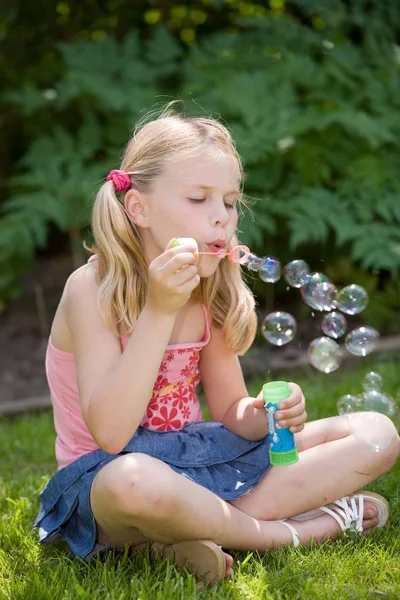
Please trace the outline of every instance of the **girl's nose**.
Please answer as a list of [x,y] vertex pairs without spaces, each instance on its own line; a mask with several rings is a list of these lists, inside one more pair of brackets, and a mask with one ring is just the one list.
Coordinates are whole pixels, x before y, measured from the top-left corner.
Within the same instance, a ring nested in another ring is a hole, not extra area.
[[212,224],[215,225],[219,225],[223,226],[224,225],[228,222],[229,218],[229,214],[227,208],[226,208],[224,203],[222,201],[222,203],[215,206],[212,215]]

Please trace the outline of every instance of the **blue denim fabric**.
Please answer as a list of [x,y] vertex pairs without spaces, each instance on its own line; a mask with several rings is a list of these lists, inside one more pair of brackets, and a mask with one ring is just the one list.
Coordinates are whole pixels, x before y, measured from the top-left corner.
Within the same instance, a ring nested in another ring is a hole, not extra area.
[[47,482],[40,495],[41,506],[34,524],[39,530],[39,536],[42,543],[49,543],[59,539],[65,539],[74,555],[84,558],[91,553],[96,541],[96,525],[90,505],[90,490],[93,480],[101,468],[119,456],[133,452],[143,453],[161,460],[167,464],[176,472],[205,487],[225,500],[233,500],[245,494],[258,483],[270,468],[268,436],[255,442],[244,439],[231,432],[221,423],[213,421],[204,421],[190,424],[180,431],[159,432],[140,427],[120,454],[112,455],[100,449],[83,456],[59,471]]

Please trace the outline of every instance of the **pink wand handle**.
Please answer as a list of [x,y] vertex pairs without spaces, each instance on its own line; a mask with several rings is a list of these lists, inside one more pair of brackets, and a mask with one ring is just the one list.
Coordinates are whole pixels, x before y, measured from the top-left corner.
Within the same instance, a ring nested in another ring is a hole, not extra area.
[[197,255],[204,255],[215,256],[221,259],[226,258],[230,261],[234,263],[239,263],[246,262],[247,258],[250,253],[250,249],[244,245],[238,245],[232,249],[229,253],[224,249],[222,249],[217,252],[198,252]]

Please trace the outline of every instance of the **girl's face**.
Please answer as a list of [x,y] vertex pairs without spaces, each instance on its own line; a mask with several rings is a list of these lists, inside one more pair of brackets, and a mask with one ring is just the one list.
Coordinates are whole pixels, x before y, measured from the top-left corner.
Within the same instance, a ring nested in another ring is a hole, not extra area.
[[[167,245],[172,238],[195,238],[200,252],[216,252],[219,247],[226,247],[235,233],[238,219],[237,202],[239,195],[239,175],[238,166],[234,158],[221,152],[216,157],[212,153],[171,164],[155,182],[150,192],[141,195],[142,208],[145,219],[140,226],[147,259],[151,261],[166,249]],[[214,256],[200,256],[198,266],[200,277],[207,277],[213,274],[217,269],[220,259]]]

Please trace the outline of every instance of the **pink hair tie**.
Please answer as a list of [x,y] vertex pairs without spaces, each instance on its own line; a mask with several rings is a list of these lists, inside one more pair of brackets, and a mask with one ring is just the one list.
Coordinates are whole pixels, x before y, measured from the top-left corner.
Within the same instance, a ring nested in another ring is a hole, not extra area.
[[108,181],[113,181],[116,191],[116,192],[120,192],[130,188],[131,186],[131,181],[129,175],[125,171],[121,170],[111,170],[106,179]]

